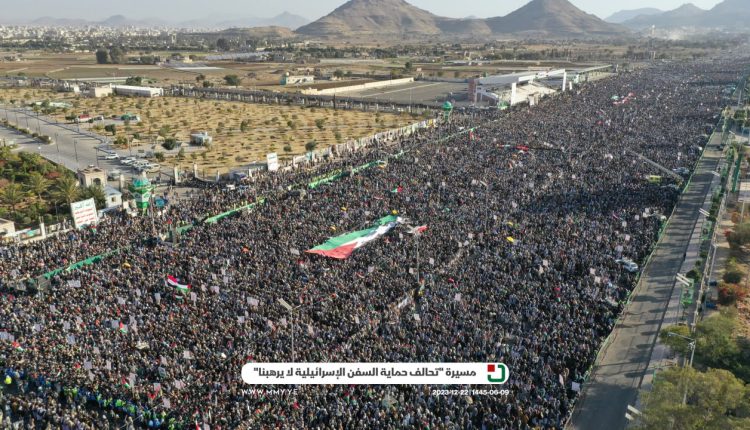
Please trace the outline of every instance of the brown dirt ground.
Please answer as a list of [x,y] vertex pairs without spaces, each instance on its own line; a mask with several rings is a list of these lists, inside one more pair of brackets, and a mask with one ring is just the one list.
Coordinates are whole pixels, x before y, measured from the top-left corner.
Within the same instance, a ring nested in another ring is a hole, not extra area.
[[[420,120],[407,114],[396,115],[383,113],[376,115],[366,112],[270,105],[167,97],[150,99],[125,97],[112,97],[96,99],[39,89],[15,89],[0,89],[0,99],[11,100],[23,100],[27,103],[48,99],[73,103],[75,107],[70,111],[78,114],[103,115],[107,118],[127,113],[139,115],[142,122],[117,127],[117,135],[125,135],[131,140],[136,133],[141,135],[132,148],[150,149],[152,144],[161,140],[158,134],[162,127],[169,126],[168,136],[174,136],[180,141],[188,141],[191,131],[207,131],[214,139],[212,147],[207,151],[201,148],[189,148],[188,153],[178,165],[182,168],[186,168],[196,162],[201,169],[226,171],[230,168],[248,164],[253,161],[264,160],[267,153],[277,152],[282,159],[305,153],[305,144],[315,139],[318,149],[349,140],[371,135],[378,132],[411,124]],[[244,133],[239,129],[243,119],[249,122],[248,128]],[[60,112],[54,116],[64,122],[65,113]],[[324,120],[323,130],[317,127],[316,120]],[[166,163],[172,165],[178,161],[168,156]],[[93,130],[105,134],[104,129],[95,125]],[[158,144],[156,150],[164,151]],[[283,150],[288,146],[290,151]]]

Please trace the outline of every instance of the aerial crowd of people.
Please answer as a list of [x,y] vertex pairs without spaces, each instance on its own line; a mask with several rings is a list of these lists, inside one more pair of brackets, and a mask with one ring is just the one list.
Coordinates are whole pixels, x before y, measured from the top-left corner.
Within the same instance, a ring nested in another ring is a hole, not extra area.
[[[581,85],[529,107],[457,113],[437,127],[332,160],[315,170],[269,173],[235,189],[195,182],[190,196],[174,199],[165,211],[132,218],[123,212],[108,215],[95,227],[72,231],[33,244],[0,246],[0,429],[212,428],[520,429],[563,428],[603,339],[609,334],[637,280],[637,273],[625,269],[623,261],[643,262],[655,244],[662,223],[676,205],[680,191],[674,179],[639,159],[637,153],[669,169],[693,168],[726,101],[725,87],[740,80],[742,65],[724,61],[690,61],[652,65]],[[252,390],[239,377],[247,362],[301,362],[497,362],[509,366],[508,396],[433,395],[430,386],[404,385],[301,386],[291,395],[275,396]],[[404,223],[342,261],[304,252],[333,236],[366,228],[382,216],[399,215]],[[46,288],[19,291],[18,284],[74,262],[118,249],[95,264],[54,274]],[[304,184],[334,169],[342,172],[377,159],[383,162],[312,189]],[[262,199],[263,203],[213,223],[203,223],[206,217]],[[190,286],[187,292],[165,282],[169,275]],[[409,225],[428,227],[419,235],[409,234]],[[280,297],[295,307],[293,314],[277,303]],[[193,226],[176,233],[175,226]]]

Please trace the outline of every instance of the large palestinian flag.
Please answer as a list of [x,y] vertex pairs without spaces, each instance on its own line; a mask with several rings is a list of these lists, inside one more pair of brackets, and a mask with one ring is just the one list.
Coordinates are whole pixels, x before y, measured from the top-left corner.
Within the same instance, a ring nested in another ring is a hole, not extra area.
[[395,216],[387,216],[382,218],[373,226],[367,229],[348,233],[335,237],[316,247],[306,251],[308,253],[317,254],[336,259],[346,259],[352,254],[354,250],[361,247],[367,243],[381,237],[393,228],[402,223],[402,218]]

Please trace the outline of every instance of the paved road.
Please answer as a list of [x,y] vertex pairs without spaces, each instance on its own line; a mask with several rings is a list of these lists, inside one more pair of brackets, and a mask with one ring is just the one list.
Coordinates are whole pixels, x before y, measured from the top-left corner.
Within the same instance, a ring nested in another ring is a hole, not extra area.
[[[133,176],[138,176],[137,172],[115,160],[103,160],[104,154],[96,148],[105,145],[106,139],[86,130],[82,127],[79,132],[77,125],[59,123],[54,119],[38,116],[32,111],[25,111],[17,109],[6,109],[0,106],[0,118],[9,120],[11,124],[17,124],[22,127],[28,127],[31,131],[50,136],[54,139],[54,144],[44,144],[35,139],[31,139],[11,129],[0,127],[0,141],[15,141],[19,151],[33,152],[38,153],[49,160],[62,165],[73,171],[92,165],[103,168],[107,172],[115,170],[121,171],[128,179]],[[116,151],[122,158],[130,155],[127,150]],[[163,172],[171,177],[171,171],[164,166]],[[169,179],[163,175],[162,179]],[[149,173],[149,177],[155,176]]]
[[380,88],[361,90],[341,93],[342,96],[351,97],[356,97],[371,101],[377,101],[399,103],[438,103],[450,98],[454,98],[460,93],[465,93],[467,90],[467,84],[463,83],[437,82],[425,81],[420,81],[411,83]]
[[641,382],[650,360],[652,350],[673,289],[675,276],[680,267],[692,232],[699,215],[698,209],[702,206],[714,177],[713,173],[723,155],[710,145],[699,163],[689,187],[682,197],[661,241],[654,252],[650,263],[645,269],[631,301],[619,323],[614,330],[610,344],[600,355],[589,382],[585,385],[583,395],[576,407],[568,428],[577,430],[622,429],[626,427],[627,421],[624,416],[628,404],[634,405]]

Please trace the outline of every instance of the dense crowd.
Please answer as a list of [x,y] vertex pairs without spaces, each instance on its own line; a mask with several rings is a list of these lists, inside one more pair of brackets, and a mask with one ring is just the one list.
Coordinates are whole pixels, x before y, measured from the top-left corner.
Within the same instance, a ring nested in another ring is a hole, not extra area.
[[[663,63],[588,84],[542,101],[537,107],[456,115],[443,125],[327,163],[323,168],[256,177],[248,186],[233,190],[199,186],[188,199],[177,199],[164,213],[135,218],[115,213],[96,226],[30,245],[0,247],[2,290],[0,309],[0,365],[5,368],[4,395],[0,399],[0,429],[20,421],[23,428],[97,429],[130,427],[195,428],[196,423],[215,429],[254,428],[462,428],[562,428],[577,395],[572,383],[580,384],[634,285],[636,274],[623,269],[620,258],[642,262],[653,247],[664,216],[671,212],[679,195],[672,178],[637,159],[636,152],[670,169],[693,168],[706,142],[705,132],[727,102],[722,91],[741,77],[739,65],[720,62]],[[239,371],[245,363],[291,361],[290,337],[294,326],[297,362],[502,362],[510,366],[509,396],[432,396],[428,386],[303,386],[293,396],[268,398],[246,392]],[[366,227],[388,213],[429,228],[417,238],[400,227],[341,261],[304,253],[332,236]],[[10,284],[102,252],[128,247],[96,264],[53,276],[49,290],[39,294],[15,293]],[[295,189],[330,170],[343,171],[379,159],[385,162],[300,194]],[[206,217],[263,198],[266,203],[213,224],[200,223]],[[164,282],[169,274],[192,286],[189,293],[180,293]],[[170,241],[154,240],[189,222],[196,225]],[[300,306],[293,325],[278,298]],[[646,179],[651,175],[663,175],[660,183]]]

